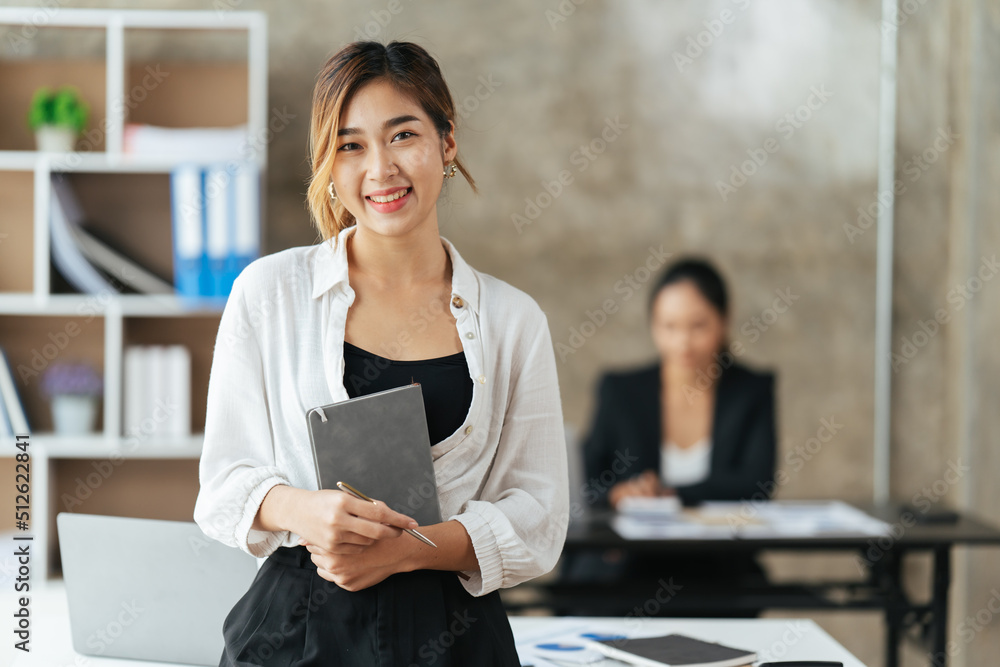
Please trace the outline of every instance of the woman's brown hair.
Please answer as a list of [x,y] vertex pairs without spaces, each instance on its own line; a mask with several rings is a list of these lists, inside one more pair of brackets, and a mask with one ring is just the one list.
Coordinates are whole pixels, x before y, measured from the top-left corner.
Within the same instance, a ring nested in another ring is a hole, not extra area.
[[[337,133],[341,114],[356,92],[367,84],[377,80],[387,80],[401,93],[408,96],[420,105],[442,137],[447,135],[456,116],[453,100],[436,61],[421,47],[410,42],[393,41],[386,45],[371,40],[350,43],[329,59],[319,73],[314,91],[309,142],[311,175],[307,193],[307,201],[314,223],[325,240],[333,238],[335,244],[339,232],[355,224],[356,220],[339,199],[332,200],[328,191],[336,150]],[[453,162],[476,193],[475,182],[457,155]]]

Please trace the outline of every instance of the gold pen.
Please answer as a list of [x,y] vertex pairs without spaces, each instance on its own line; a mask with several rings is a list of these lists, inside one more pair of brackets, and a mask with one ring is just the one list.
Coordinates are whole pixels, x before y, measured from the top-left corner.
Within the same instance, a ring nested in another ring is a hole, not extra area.
[[[350,494],[364,501],[374,503],[375,505],[376,501],[350,485],[338,480],[337,485],[341,490]],[[429,539],[414,529],[403,528],[404,531],[415,537],[431,547],[437,548],[437,545]]]

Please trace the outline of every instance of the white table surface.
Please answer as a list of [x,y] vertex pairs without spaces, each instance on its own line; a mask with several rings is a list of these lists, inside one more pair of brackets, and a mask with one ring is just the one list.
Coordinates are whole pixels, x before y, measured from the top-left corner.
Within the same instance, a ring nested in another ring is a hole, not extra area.
[[[818,660],[841,661],[845,667],[866,667],[811,620],[789,619],[705,619],[538,617],[514,616],[509,619],[519,647],[530,646],[549,637],[576,629],[616,631],[633,636],[664,634],[674,632],[757,652],[760,660]],[[65,591],[59,579],[36,588],[31,593],[31,652],[27,654],[14,648],[12,616],[17,601],[11,589],[0,592],[0,614],[5,619],[2,644],[0,648],[0,666],[19,667],[182,667],[178,664],[85,656],[72,649]],[[610,660],[599,664],[609,666],[623,664]]]

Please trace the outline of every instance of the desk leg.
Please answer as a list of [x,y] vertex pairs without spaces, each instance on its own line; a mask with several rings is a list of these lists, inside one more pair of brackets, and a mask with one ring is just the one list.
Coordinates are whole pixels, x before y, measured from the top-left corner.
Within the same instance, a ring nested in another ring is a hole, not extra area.
[[886,634],[885,657],[885,667],[898,667],[899,661],[900,646],[903,630],[902,626],[903,616],[901,609],[904,595],[902,589],[901,572],[903,552],[897,549],[891,549],[885,552],[884,560],[883,585],[887,593],[888,599],[885,611]]
[[931,602],[931,646],[932,654],[935,658],[934,667],[946,667],[947,661],[947,651],[948,599],[951,575],[951,551],[950,546],[939,546],[934,549],[933,578],[933,590]]

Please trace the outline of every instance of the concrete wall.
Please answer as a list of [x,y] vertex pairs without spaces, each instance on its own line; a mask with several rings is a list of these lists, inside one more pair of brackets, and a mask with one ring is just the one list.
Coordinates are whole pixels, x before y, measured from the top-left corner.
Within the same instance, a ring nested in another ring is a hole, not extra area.
[[[657,266],[661,252],[708,254],[729,279],[734,309],[730,336],[747,348],[742,361],[778,371],[780,465],[790,477],[778,496],[870,500],[872,491],[875,235],[858,208],[875,210],[880,4],[872,0],[789,2],[771,0],[530,2],[381,2],[244,0],[131,2],[69,2],[67,6],[264,10],[270,18],[270,107],[296,116],[270,143],[267,223],[268,251],[315,241],[304,205],[306,137],[313,77],[330,53],[359,36],[417,41],[437,57],[462,112],[458,135],[460,150],[480,187],[478,198],[458,179],[449,184],[440,204],[441,230],[473,265],[531,293],[547,313],[560,354],[559,369],[566,419],[584,430],[589,424],[594,385],[601,370],[645,361],[654,355],[645,322],[647,266]],[[896,175],[906,187],[897,202],[893,350],[905,356],[893,378],[892,495],[906,500],[943,478],[950,461],[974,461],[974,468],[935,501],[970,508],[1000,524],[1000,497],[990,478],[1000,470],[1000,455],[988,440],[996,431],[1000,355],[990,339],[1000,324],[1000,290],[989,280],[960,310],[947,300],[949,290],[968,279],[998,247],[998,235],[1000,12],[996,1],[956,0],[950,4],[915,1],[902,6]],[[956,637],[963,618],[985,608],[1000,578],[995,549],[975,549],[958,558],[951,628]],[[878,616],[816,615],[834,635],[871,666],[883,664]],[[1000,649],[1000,629],[990,623],[960,647],[954,665],[987,666]],[[854,569],[845,560],[777,557],[770,562],[778,577]],[[133,46],[138,57],[178,56],[156,35]],[[804,449],[826,419],[842,425],[822,448]],[[940,308],[951,320],[926,340],[915,335]],[[195,56],[232,54],[232,45],[199,44],[184,49]],[[771,310],[778,291],[793,295],[794,303],[782,314]],[[926,561],[907,567],[914,583],[927,573]],[[595,319],[603,323],[588,336],[573,334]],[[906,664],[926,664],[926,656],[910,650]],[[606,299],[614,300],[613,314],[594,315]],[[621,281],[631,274],[639,291],[621,290]],[[561,173],[568,184],[549,197]],[[806,460],[800,470],[790,463],[796,454]]]

